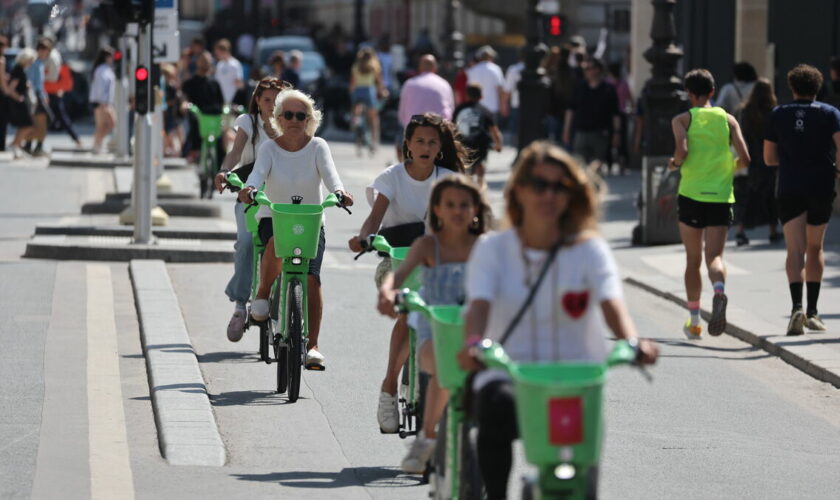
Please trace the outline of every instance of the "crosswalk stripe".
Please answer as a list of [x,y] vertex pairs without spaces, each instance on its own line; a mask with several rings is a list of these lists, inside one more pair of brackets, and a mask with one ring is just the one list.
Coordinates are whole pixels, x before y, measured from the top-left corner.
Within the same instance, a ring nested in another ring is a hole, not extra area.
[[122,396],[111,275],[110,267],[105,264],[89,264],[87,268],[87,316],[88,350],[87,375],[89,424],[89,452],[91,499],[134,499],[133,479],[130,464]]

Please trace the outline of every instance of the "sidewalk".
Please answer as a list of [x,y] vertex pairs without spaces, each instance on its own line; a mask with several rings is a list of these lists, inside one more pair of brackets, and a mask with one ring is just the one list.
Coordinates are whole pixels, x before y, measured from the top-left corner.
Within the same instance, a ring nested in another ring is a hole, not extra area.
[[[811,332],[799,337],[789,337],[785,335],[791,307],[788,286],[784,268],[786,255],[784,243],[768,244],[766,227],[748,231],[751,246],[738,248],[732,240],[727,244],[724,256],[728,271],[726,291],[729,300],[727,333],[779,357],[812,376],[840,388],[840,311],[836,306],[840,301],[840,220],[832,220],[826,235],[825,270],[820,297],[820,314],[829,329],[825,332]],[[647,247],[629,246],[630,232],[635,224],[635,193],[639,184],[639,175],[607,178],[610,187],[602,230],[613,246],[615,255],[627,283],[685,306],[685,294],[683,282],[684,254],[681,244]],[[700,304],[706,321],[711,310],[712,291],[704,270],[704,289]],[[674,330],[683,328],[679,323]]]

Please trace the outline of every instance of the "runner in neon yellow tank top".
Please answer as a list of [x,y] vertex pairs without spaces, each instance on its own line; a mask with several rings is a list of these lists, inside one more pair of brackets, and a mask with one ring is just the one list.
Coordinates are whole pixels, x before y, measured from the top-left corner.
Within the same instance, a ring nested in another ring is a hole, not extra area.
[[720,335],[726,329],[726,313],[727,299],[724,288],[726,273],[723,252],[732,215],[733,193],[733,176],[736,166],[730,146],[734,146],[738,156],[737,167],[746,168],[750,162],[749,154],[736,119],[721,108],[711,106],[710,101],[715,89],[713,77],[707,69],[694,69],[685,76],[685,85],[692,109],[673,118],[672,125],[676,146],[674,157],[670,159],[669,168],[681,170],[678,204],[680,234],[687,254],[685,276],[685,283],[690,317],[682,329],[689,339],[700,339],[702,330],[699,316],[702,285],[700,270],[704,253],[709,278],[713,284],[714,292],[712,312],[708,327],[710,335]]

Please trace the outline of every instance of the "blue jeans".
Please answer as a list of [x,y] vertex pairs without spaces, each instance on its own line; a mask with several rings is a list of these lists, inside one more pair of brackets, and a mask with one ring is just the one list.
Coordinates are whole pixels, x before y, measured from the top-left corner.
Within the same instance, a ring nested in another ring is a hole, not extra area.
[[230,300],[244,304],[248,302],[251,294],[252,278],[253,252],[252,235],[247,229],[244,211],[247,205],[242,203],[235,203],[235,217],[237,229],[237,239],[234,245],[234,273],[225,289],[225,293]]

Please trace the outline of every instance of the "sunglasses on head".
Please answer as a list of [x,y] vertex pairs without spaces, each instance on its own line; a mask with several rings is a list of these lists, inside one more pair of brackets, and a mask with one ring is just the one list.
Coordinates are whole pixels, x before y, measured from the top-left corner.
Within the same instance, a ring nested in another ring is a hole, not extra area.
[[440,122],[440,118],[436,115],[432,114],[428,116],[424,114],[417,114],[411,116],[410,121],[417,124],[427,123],[431,123],[436,124]]
[[536,176],[526,180],[523,184],[531,188],[536,194],[543,194],[547,191],[550,190],[557,194],[570,191],[571,187],[569,181],[560,181],[552,182],[544,178]]
[[287,84],[285,81],[277,79],[273,79],[271,80],[264,80],[259,83],[259,87],[265,89],[276,89],[281,90],[287,88]]
[[290,121],[294,118],[298,121],[305,121],[309,116],[307,113],[301,112],[284,111],[281,115],[286,120]]

